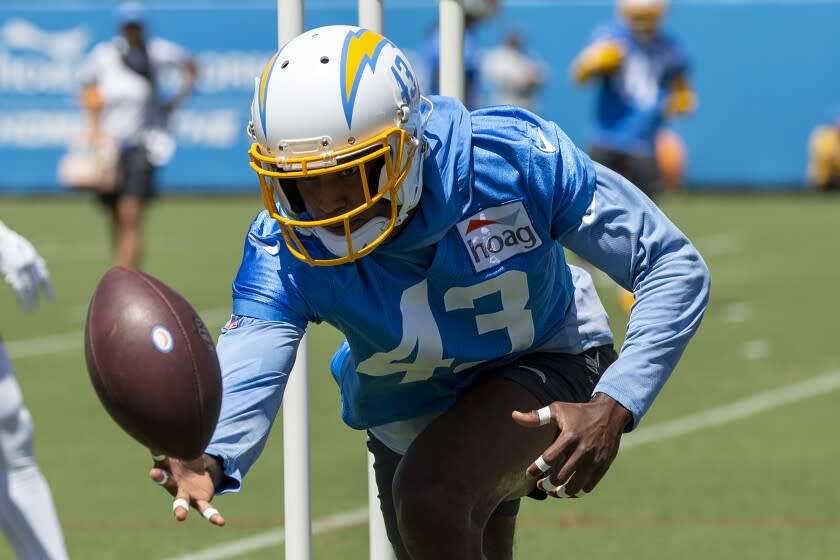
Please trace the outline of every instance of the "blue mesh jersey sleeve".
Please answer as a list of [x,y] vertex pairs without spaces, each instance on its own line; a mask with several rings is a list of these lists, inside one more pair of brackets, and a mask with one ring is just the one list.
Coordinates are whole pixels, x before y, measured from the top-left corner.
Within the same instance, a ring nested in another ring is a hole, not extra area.
[[238,491],[245,475],[261,453],[281,403],[283,395],[295,358],[298,345],[303,335],[303,330],[286,322],[262,320],[234,315],[225,327],[217,345],[217,350],[223,375],[224,396],[217,426],[206,453],[221,458],[226,478],[216,491],[222,493]]
[[687,344],[698,328],[708,302],[710,283],[709,272],[701,256],[687,238],[661,211],[656,205],[627,180],[605,167],[596,164],[597,181],[591,205],[578,226],[559,237],[562,244],[606,273],[620,285],[634,293],[636,300],[631,312],[626,336],[618,360],[607,369],[595,389],[614,398],[633,414],[633,422],[627,429],[635,428],[674,369]]
[[526,191],[526,195],[532,202],[528,210],[543,214],[542,218],[551,224],[551,236],[555,238],[577,225],[590,203],[595,181],[593,162],[557,125],[523,109],[507,106],[499,106],[472,112],[475,181],[515,184]]

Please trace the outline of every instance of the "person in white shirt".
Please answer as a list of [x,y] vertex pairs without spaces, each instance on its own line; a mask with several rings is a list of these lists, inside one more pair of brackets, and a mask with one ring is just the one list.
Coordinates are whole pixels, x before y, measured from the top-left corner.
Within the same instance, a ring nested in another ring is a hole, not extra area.
[[[99,198],[108,210],[111,218],[112,236],[118,264],[138,269],[142,254],[142,224],[144,205],[156,196],[155,169],[168,163],[174,153],[175,141],[166,129],[169,116],[192,93],[197,77],[197,66],[191,54],[176,44],[160,38],[147,38],[143,9],[138,3],[122,4],[118,9],[119,35],[113,39],[96,45],[83,63],[80,74],[82,89],[81,102],[89,117],[92,136],[104,135],[115,140],[120,147],[119,172],[116,188],[111,192],[100,192]],[[169,67],[180,68],[182,78],[179,90],[169,99],[162,99],[157,81],[162,70]]]
[[492,89],[492,105],[513,105],[533,111],[537,109],[537,94],[540,87],[546,82],[547,72],[546,67],[530,56],[524,51],[521,32],[512,29],[507,35],[502,43],[487,53],[482,63],[482,73]]
[[[30,413],[23,403],[21,392],[4,344],[0,338],[0,527],[20,560],[65,560],[67,556],[62,532],[48,485],[34,457],[33,444],[33,425]],[[23,309],[29,311],[35,308],[41,295],[51,297],[52,291],[46,266],[29,241],[0,222],[0,275],[10,285]]]

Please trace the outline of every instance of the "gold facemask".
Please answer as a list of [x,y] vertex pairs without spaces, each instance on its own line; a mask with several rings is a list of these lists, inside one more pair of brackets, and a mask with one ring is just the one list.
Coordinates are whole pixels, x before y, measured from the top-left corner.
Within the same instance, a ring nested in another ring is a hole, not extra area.
[[[278,146],[277,155],[266,155],[261,144],[253,143],[249,150],[250,166],[258,175],[266,209],[278,223],[288,249],[297,258],[313,266],[331,266],[351,262],[369,253],[387,239],[396,226],[399,212],[398,193],[410,169],[417,147],[416,142],[402,129],[393,127],[361,143],[332,152],[328,138],[305,142],[310,146],[318,144],[319,148],[305,150],[303,155],[291,144]],[[279,202],[285,213],[278,212],[278,201],[275,195],[280,187],[280,181],[337,173],[354,168],[358,170],[364,195],[364,203],[342,214],[319,220],[302,219],[282,197]],[[315,234],[314,228],[342,226],[347,246],[347,255],[329,259],[317,259],[312,257],[301,241],[298,232]],[[391,205],[388,221],[379,234],[367,243],[354,241],[351,229],[351,221],[384,199]],[[384,185],[378,185],[379,177],[368,177],[366,164],[379,157],[383,158],[387,180]],[[371,183],[376,191],[370,190]]]

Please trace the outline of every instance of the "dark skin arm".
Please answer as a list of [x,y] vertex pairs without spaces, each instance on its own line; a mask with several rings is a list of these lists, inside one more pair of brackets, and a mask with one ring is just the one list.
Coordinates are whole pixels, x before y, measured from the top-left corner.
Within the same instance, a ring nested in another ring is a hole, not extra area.
[[[590,493],[604,476],[618,453],[620,439],[625,427],[632,419],[631,413],[614,399],[603,393],[598,393],[587,403],[554,402],[548,407],[550,411],[550,422],[556,424],[560,430],[555,441],[542,453],[543,460],[551,466],[550,484],[556,488],[547,492],[554,497],[577,497],[581,492]],[[515,410],[512,414],[513,419],[522,426],[535,428],[541,426],[538,411],[524,413]],[[533,462],[526,470],[527,477],[539,479],[538,486],[546,476]]]

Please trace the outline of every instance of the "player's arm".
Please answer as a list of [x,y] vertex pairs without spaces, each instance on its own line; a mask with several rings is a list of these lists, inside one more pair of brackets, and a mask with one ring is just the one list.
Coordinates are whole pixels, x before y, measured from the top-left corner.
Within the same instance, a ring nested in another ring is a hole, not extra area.
[[42,293],[52,299],[52,288],[45,262],[39,255],[31,243],[25,238],[7,227],[0,220],[0,274],[11,287],[18,299],[20,305],[26,312],[35,308]]
[[304,333],[303,329],[283,321],[234,316],[219,339],[217,349],[222,370],[224,390],[220,415],[216,430],[206,452],[222,461],[224,480],[216,488],[217,493],[238,491],[244,476],[262,452],[271,426],[279,409],[287,381],[295,360],[298,345]]
[[688,78],[684,74],[678,76],[672,80],[668,93],[665,105],[666,114],[671,115],[678,115],[685,114],[695,111],[698,104],[698,99],[689,82]]
[[604,75],[612,73],[620,67],[625,55],[625,49],[620,43],[607,39],[600,39],[589,45],[575,57],[570,67],[570,73],[573,80],[577,83],[582,83],[596,75]]
[[157,457],[149,474],[152,480],[161,485],[174,496],[173,509],[175,518],[180,521],[184,520],[190,507],[194,507],[214,525],[224,525],[224,518],[209,504],[214,495],[238,490],[245,475],[261,453],[281,403],[285,387],[294,362],[298,345],[303,335],[303,330],[283,321],[234,316],[226,326],[218,342],[217,349],[222,372],[223,395],[220,416],[212,439],[203,457],[192,461],[183,461],[166,457]]
[[149,46],[150,54],[157,65],[175,68],[180,71],[181,79],[178,89],[163,105],[163,110],[166,115],[170,114],[187,100],[194,90],[198,77],[198,66],[196,60],[190,52],[173,42],[156,37]]
[[108,48],[102,45],[97,45],[83,61],[80,67],[78,76],[80,88],[78,101],[82,109],[87,116],[91,134],[95,136],[101,132],[101,117],[104,104],[104,98],[98,86],[98,81],[102,70],[102,61],[106,58],[103,53]]
[[636,299],[630,318],[626,337],[618,359],[606,369],[595,388],[590,403],[555,402],[539,411],[514,412],[513,419],[528,428],[554,422],[560,429],[557,439],[526,470],[548,494],[559,497],[578,496],[593,490],[606,473],[618,451],[621,434],[637,425],[670,375],[690,339],[698,328],[708,301],[709,275],[706,265],[690,242],[641,191],[615,172],[596,164],[570,143],[561,141],[563,163],[549,204],[554,210],[554,233],[560,243],[608,274],[619,284],[635,293]]
[[648,409],[675,367],[687,344],[698,328],[708,302],[710,280],[709,271],[698,251],[685,236],[650,199],[623,177],[605,167],[596,164],[597,180],[590,208],[578,226],[564,234],[559,240],[563,245],[608,274],[618,284],[634,293],[636,300],[630,316],[626,336],[618,360],[607,369],[594,391],[610,396],[632,413],[632,421],[626,428],[634,428]]

